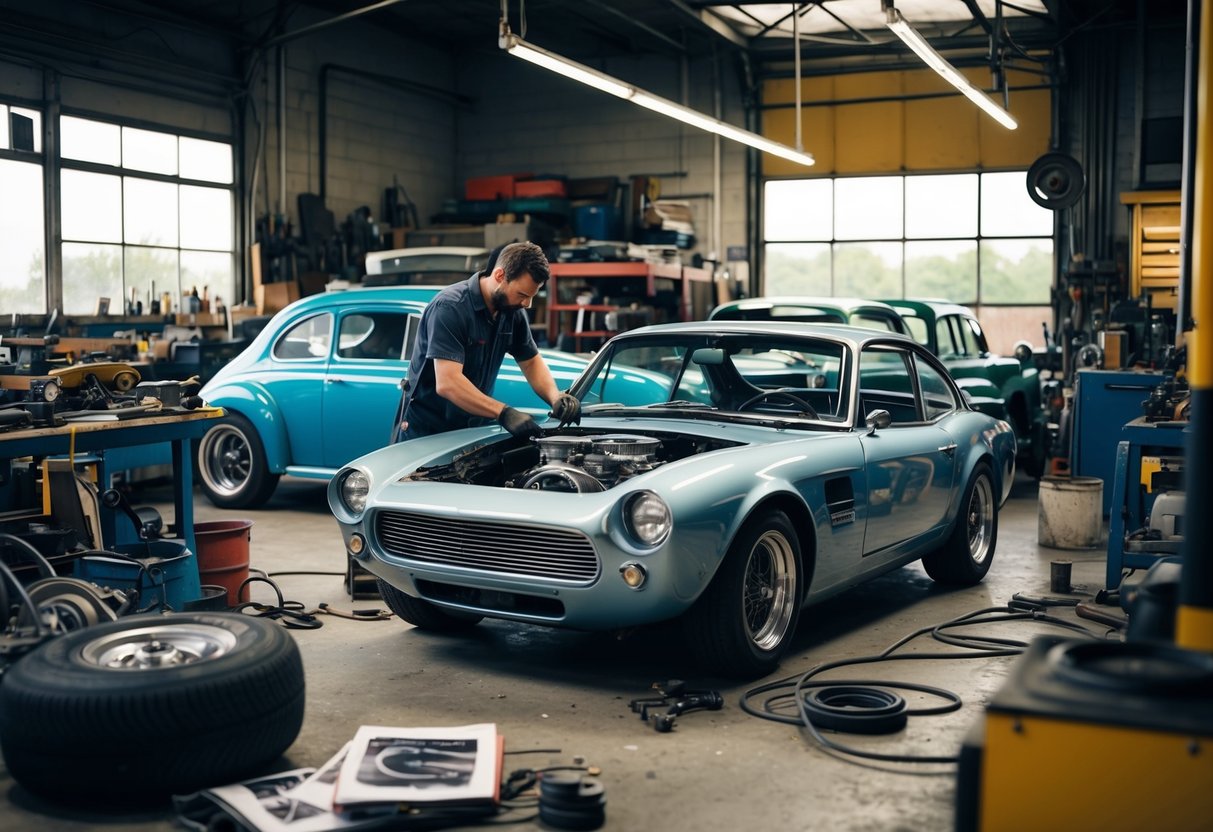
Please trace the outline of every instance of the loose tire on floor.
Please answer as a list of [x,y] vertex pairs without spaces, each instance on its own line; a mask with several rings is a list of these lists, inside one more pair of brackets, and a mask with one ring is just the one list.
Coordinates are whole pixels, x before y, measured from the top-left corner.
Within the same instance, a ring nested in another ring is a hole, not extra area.
[[456,632],[465,631],[475,626],[482,620],[483,616],[470,613],[455,613],[446,611],[431,603],[408,595],[379,578],[378,585],[381,596],[391,611],[403,620],[421,629],[437,632]]
[[796,629],[802,597],[803,560],[798,537],[786,515],[777,510],[750,519],[737,535],[711,584],[682,620],[684,639],[692,653],[705,668],[729,677],[754,678],[769,674],[776,669]]
[[252,508],[264,504],[272,494],[279,480],[279,474],[270,473],[263,444],[256,429],[248,419],[238,414],[232,413],[224,418],[204,435],[198,444],[197,467],[202,490],[213,504],[222,508]]
[[304,673],[298,648],[290,634],[270,620],[232,613],[175,613],[131,616],[58,636],[20,659],[0,678],[0,751],[13,778],[25,788],[54,802],[116,806],[162,804],[170,795],[231,783],[260,773],[292,744],[301,729],[304,711]]
[[998,515],[994,484],[989,464],[982,462],[975,467],[966,486],[951,533],[945,543],[921,559],[928,575],[938,583],[969,586],[979,583],[988,572],[993,558],[997,537]]

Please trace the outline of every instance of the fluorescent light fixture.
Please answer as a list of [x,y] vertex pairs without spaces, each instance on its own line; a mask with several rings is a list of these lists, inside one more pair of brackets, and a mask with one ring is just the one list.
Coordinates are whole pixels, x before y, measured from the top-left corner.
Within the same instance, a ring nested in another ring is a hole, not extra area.
[[902,16],[896,8],[890,7],[886,10],[886,25],[930,67],[956,88],[960,92],[1006,128],[1017,129],[1017,121],[985,93],[974,86],[964,76],[936,51],[927,42]]
[[804,165],[813,165],[815,160],[812,155],[703,114],[664,98],[652,94],[593,69],[528,43],[512,33],[504,32],[499,44],[511,54],[552,71],[698,128],[747,145],[776,156]]

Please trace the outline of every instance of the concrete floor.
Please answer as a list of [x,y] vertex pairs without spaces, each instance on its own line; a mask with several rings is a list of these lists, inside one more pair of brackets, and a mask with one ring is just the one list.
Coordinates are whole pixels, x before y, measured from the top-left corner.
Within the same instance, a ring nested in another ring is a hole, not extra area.
[[[307,707],[303,731],[273,771],[322,764],[363,725],[442,726],[494,721],[505,738],[507,752],[555,749],[507,757],[506,769],[568,763],[579,756],[602,770],[608,830],[801,830],[944,830],[952,828],[956,777],[952,766],[882,765],[883,770],[830,756],[794,727],[749,716],[737,704],[748,685],[695,675],[672,634],[659,627],[618,638],[486,620],[469,636],[453,638],[414,631],[396,619],[364,622],[326,616],[321,630],[292,632],[302,651],[307,681]],[[1035,482],[1021,477],[1001,514],[996,559],[984,584],[953,592],[937,588],[916,563],[807,611],[779,675],[798,675],[819,663],[874,654],[921,626],[1007,602],[1015,592],[1048,595],[1050,560],[1071,559],[1076,594],[1092,595],[1103,586],[1104,552],[1051,550],[1037,545],[1037,491]],[[339,575],[291,575],[300,571],[341,572],[345,566],[341,538],[324,501],[322,484],[286,480],[264,510],[229,512],[215,509],[200,495],[196,500],[198,519],[252,518],[251,565],[274,575],[286,598],[313,608],[322,601],[339,608],[381,608],[380,600],[350,601]],[[984,701],[1000,686],[1011,658],[890,663],[836,672],[835,677],[896,679],[942,686],[960,694],[966,705],[953,715],[914,718],[902,733],[885,737],[834,736],[841,741],[889,754],[953,755]],[[28,794],[0,768],[0,830],[166,830],[175,828],[170,810],[119,816],[54,806]],[[628,700],[651,695],[652,682],[681,678],[693,687],[716,688],[726,697],[724,710],[683,715],[672,733],[658,734],[628,709]],[[1020,622],[982,631],[1023,640],[1054,629]],[[142,489],[135,502],[163,500],[166,490]],[[271,601],[270,589],[261,585],[255,598]],[[546,828],[533,821],[513,828]],[[940,649],[927,639],[917,649]]]

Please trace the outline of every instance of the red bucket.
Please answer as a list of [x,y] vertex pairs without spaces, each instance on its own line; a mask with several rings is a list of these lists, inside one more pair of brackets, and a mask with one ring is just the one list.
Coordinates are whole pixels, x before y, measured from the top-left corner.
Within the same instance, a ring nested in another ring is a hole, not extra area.
[[248,588],[243,592],[243,598],[238,597],[240,585],[249,577],[249,548],[253,520],[235,520],[213,521],[194,524],[199,576],[202,584],[222,586],[227,589],[227,606],[232,608],[248,598]]

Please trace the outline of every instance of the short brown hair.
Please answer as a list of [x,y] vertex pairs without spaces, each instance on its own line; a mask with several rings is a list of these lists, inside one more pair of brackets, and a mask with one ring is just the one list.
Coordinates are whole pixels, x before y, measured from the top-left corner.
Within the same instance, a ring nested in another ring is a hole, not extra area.
[[499,254],[495,266],[503,269],[506,280],[511,281],[528,273],[536,284],[545,284],[550,276],[548,259],[541,248],[532,242],[516,242],[505,246]]

